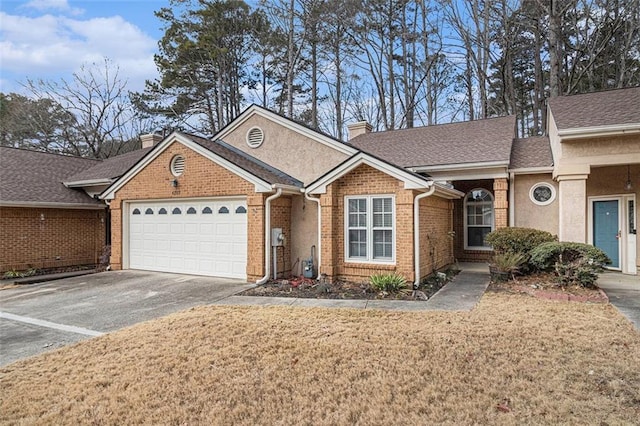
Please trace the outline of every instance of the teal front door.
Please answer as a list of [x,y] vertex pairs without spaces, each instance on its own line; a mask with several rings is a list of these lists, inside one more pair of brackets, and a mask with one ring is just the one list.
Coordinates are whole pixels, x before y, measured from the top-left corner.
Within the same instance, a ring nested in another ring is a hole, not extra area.
[[604,251],[612,261],[609,267],[619,269],[620,267],[620,242],[619,209],[619,202],[616,200],[609,200],[605,201],[594,201],[593,204],[593,239],[594,245]]

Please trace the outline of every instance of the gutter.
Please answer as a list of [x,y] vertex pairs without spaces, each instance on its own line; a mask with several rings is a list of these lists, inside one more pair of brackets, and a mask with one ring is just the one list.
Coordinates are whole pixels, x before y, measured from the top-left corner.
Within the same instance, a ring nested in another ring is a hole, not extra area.
[[317,256],[318,259],[317,264],[317,275],[316,279],[320,279],[321,251],[321,206],[319,198],[312,197],[306,192],[304,192],[305,199],[312,201],[317,203]]
[[283,191],[282,188],[277,188],[276,192],[267,198],[265,202],[265,247],[264,245],[265,253],[265,275],[260,279],[255,282],[258,286],[267,282],[270,276],[270,268],[271,236],[271,201],[275,200],[281,196]]
[[513,227],[515,224],[515,187],[514,189],[515,181],[515,174],[512,170],[509,174],[509,202],[508,206],[509,214],[509,227]]
[[608,136],[634,134],[640,132],[640,123],[631,123],[627,124],[587,127],[570,128],[558,130],[557,133],[561,142],[567,140],[597,137]]
[[414,286],[419,285],[420,281],[420,238],[419,233],[420,229],[419,206],[419,201],[424,198],[428,197],[434,194],[436,189],[435,183],[432,184],[428,191],[424,193],[417,195],[414,199],[414,279]]

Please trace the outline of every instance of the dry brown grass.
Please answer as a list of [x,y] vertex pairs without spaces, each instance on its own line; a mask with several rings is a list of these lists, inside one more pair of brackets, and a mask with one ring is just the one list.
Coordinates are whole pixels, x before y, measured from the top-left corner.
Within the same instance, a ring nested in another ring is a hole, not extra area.
[[466,424],[633,424],[640,418],[640,335],[611,306],[552,302],[516,295],[487,293],[473,313],[410,313],[270,307],[203,307],[186,311],[11,365],[0,371],[0,414],[5,424],[124,424],[417,424],[433,423]]

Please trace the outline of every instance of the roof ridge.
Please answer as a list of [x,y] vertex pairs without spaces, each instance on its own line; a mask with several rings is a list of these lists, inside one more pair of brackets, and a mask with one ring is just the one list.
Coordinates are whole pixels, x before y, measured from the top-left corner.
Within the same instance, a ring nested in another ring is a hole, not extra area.
[[509,115],[483,118],[479,119],[453,122],[447,123],[438,123],[434,124],[408,128],[389,129],[372,132],[357,136],[358,137],[365,135],[379,134],[383,133],[396,132],[401,132],[405,131],[418,130],[430,128],[464,124],[478,123],[490,120],[503,119],[515,117],[517,116],[514,113]]
[[0,148],[5,149],[10,149],[18,151],[39,154],[45,154],[60,157],[78,159],[98,162],[102,162],[104,160],[100,159],[89,158],[71,154],[59,153],[29,149],[18,147],[4,146],[0,146]]

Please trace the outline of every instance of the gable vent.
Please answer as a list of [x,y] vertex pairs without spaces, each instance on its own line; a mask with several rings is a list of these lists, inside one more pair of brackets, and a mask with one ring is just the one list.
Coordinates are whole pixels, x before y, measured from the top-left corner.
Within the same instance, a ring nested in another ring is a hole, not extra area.
[[185,158],[180,155],[175,155],[171,161],[171,173],[175,176],[179,176],[183,174],[185,165]]
[[252,127],[247,133],[247,144],[252,148],[257,148],[263,143],[264,139],[264,135],[262,129],[258,127]]

